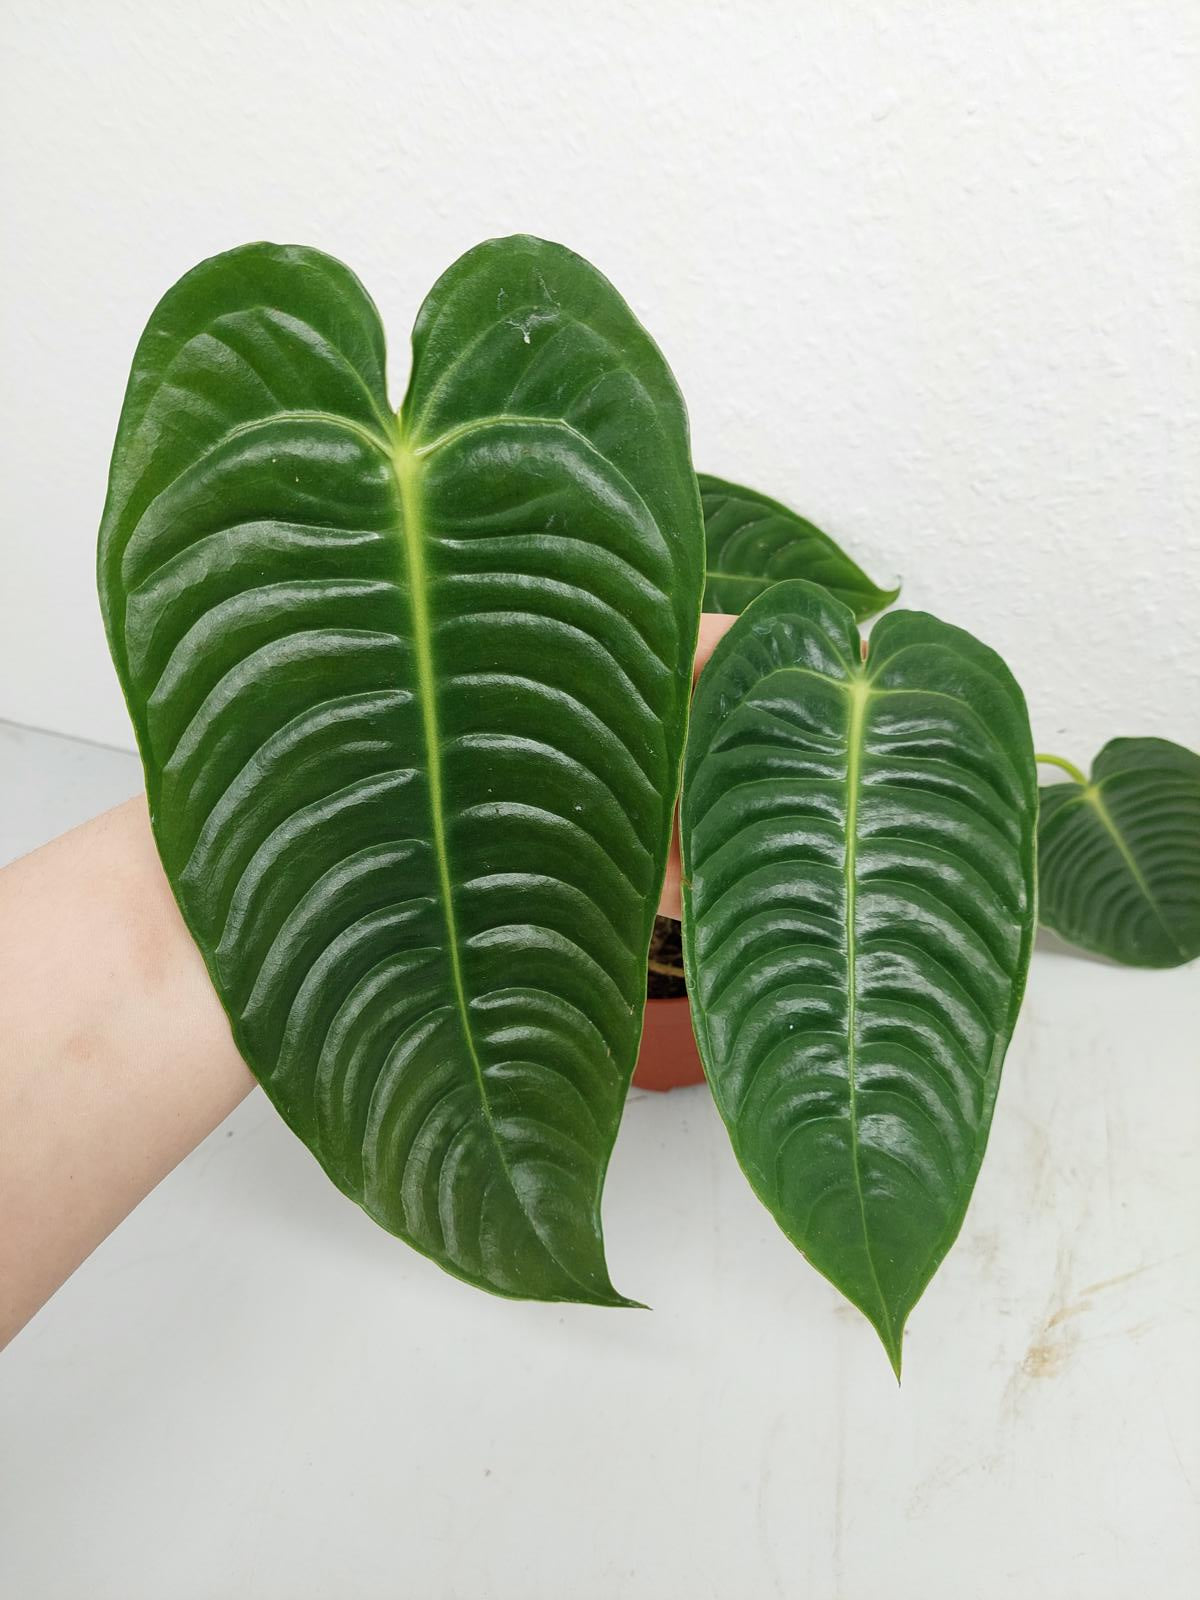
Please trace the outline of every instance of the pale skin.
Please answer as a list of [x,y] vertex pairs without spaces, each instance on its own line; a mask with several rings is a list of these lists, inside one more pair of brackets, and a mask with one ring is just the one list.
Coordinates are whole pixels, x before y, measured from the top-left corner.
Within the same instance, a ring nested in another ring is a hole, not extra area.
[[[138,795],[0,871],[0,1281],[0,1348],[8,1341],[105,1237],[175,1165],[207,1136],[253,1088],[254,1080],[235,1048],[224,1012],[165,880],[152,839],[144,797]],[[680,916],[678,839],[673,844],[659,909],[665,916]],[[733,618],[705,615],[695,658],[697,673]]]

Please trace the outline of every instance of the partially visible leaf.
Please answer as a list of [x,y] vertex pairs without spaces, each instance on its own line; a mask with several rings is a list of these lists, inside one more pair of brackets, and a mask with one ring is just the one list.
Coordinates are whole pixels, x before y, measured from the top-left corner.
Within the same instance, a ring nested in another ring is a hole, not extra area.
[[774,582],[800,578],[819,584],[850,608],[856,619],[862,621],[891,604],[901,591],[880,589],[828,535],[780,503],[750,489],[704,474],[698,475],[706,529],[707,571],[704,611],[737,614]]
[[851,612],[818,587],[789,581],[753,601],[718,646],[696,689],[685,766],[681,819],[685,966],[700,1054],[736,1153],[754,1189],[795,1244],[873,1322],[898,1372],[905,1319],[958,1233],[984,1151],[1002,1063],[1022,997],[1034,928],[1036,778],[1025,701],[1000,657],[967,634],[920,613],[891,613],[876,626],[865,666]]
[[1041,920],[1061,937],[1088,950],[1129,965],[1159,968],[1176,967],[1200,956],[1200,755],[1172,742],[1156,738],[1118,738],[1107,743],[1094,762],[1089,783],[1055,783],[1041,788],[1039,830],[1039,891]]
[[484,243],[452,266],[431,291],[414,326],[412,379],[398,419],[385,393],[383,333],[373,303],[347,268],[314,250],[258,243],[202,263],[164,297],[139,344],[120,423],[100,544],[99,579],[107,631],[143,754],[153,827],[167,873],[250,1067],[334,1181],[380,1222],[457,1275],[500,1294],[615,1304],[601,1234],[600,1191],[639,1042],[650,932],[669,841],[702,585],[702,526],[681,398],[661,355],[607,280],[572,252],[528,237]]

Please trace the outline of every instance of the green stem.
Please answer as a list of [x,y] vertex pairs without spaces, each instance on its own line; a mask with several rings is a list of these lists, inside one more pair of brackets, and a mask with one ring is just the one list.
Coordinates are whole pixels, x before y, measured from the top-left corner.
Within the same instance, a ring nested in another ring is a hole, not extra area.
[[1035,761],[1040,764],[1051,764],[1062,769],[1081,786],[1087,787],[1089,781],[1085,774],[1074,764],[1065,758],[1050,753],[1035,753]]

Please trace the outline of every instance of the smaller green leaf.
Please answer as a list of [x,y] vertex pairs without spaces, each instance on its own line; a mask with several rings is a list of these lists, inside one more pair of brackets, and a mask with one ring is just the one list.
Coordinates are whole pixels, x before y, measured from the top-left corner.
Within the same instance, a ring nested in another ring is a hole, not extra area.
[[849,610],[812,583],[777,583],[749,606],[717,646],[698,683],[687,745],[680,819],[685,970],[698,1048],[737,1157],[755,1191],[796,1247],[873,1323],[898,1374],[905,1321],[959,1231],[983,1156],[1004,1057],[1021,1002],[1035,923],[1036,774],[1024,696],[998,655],[970,635],[922,613],[892,612],[873,631],[867,659]]
[[[1156,738],[1121,738],[1110,741],[1095,759],[1090,780],[1057,783],[1040,788],[1039,841],[1039,889],[1041,922],[1068,941],[1127,965],[1158,968],[1179,966],[1200,956],[1200,756],[1176,743]],[[1081,780],[1083,775],[1059,758],[1038,757],[1063,767]]]
[[751,601],[777,581],[802,578],[825,588],[850,609],[859,622],[888,607],[901,591],[880,589],[828,535],[787,507],[751,489],[705,474],[698,475],[706,531],[707,577],[703,610],[739,615]]

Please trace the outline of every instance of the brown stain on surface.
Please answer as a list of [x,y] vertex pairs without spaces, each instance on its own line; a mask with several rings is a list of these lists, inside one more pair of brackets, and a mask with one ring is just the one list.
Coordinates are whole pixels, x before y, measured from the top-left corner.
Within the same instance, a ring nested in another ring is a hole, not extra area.
[[[1075,1296],[1066,1299],[1064,1261],[1061,1256],[1052,1301],[1062,1298],[1065,1302],[1049,1313],[1021,1362],[1018,1371],[1027,1378],[1053,1378],[1065,1371],[1081,1339],[1080,1329],[1072,1324],[1092,1308],[1094,1297],[1137,1278],[1160,1263],[1149,1263],[1088,1285]],[[1149,1324],[1140,1324],[1125,1331],[1127,1336],[1138,1337]]]
[[1029,1348],[1021,1363],[1021,1371],[1024,1376],[1037,1379],[1058,1377],[1067,1366],[1078,1342],[1078,1332],[1070,1328],[1063,1335],[1037,1339]]
[[1159,1263],[1149,1263],[1115,1276],[1101,1280],[1084,1288],[1081,1292],[1082,1297],[1090,1296],[1129,1281],[1140,1276]]
[[1091,1301],[1085,1298],[1076,1303],[1065,1306],[1050,1316],[1045,1325],[1047,1331],[1070,1319],[1079,1315],[1091,1308]]

